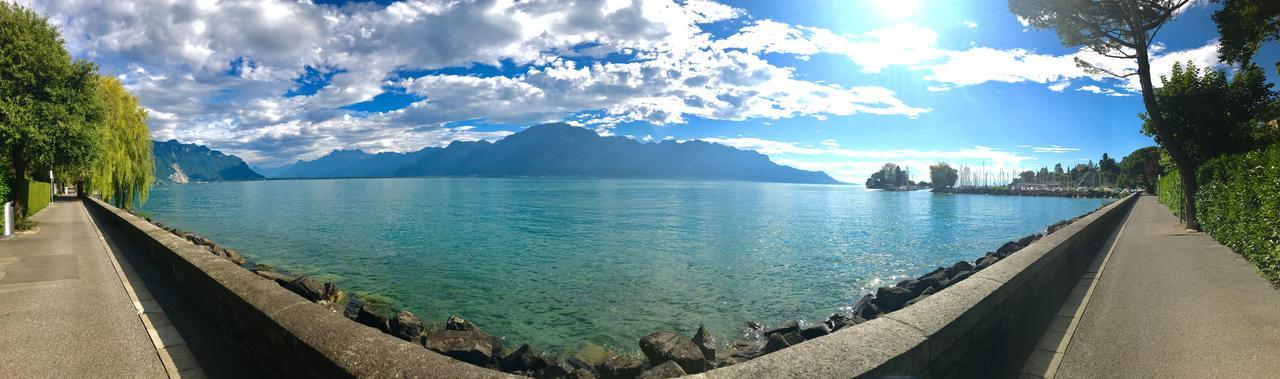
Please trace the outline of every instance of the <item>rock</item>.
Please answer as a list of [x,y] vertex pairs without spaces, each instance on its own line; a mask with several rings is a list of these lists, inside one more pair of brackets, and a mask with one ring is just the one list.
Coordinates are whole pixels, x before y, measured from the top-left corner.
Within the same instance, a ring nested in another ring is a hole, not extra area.
[[424,347],[436,352],[470,364],[485,367],[494,366],[502,350],[502,345],[499,339],[478,330],[433,329],[427,332],[421,340]]
[[614,356],[595,366],[601,379],[630,379],[640,375],[643,370],[643,363],[630,357],[620,356]]
[[975,266],[975,270],[981,270],[994,264],[1000,260],[1000,257],[993,252],[989,252],[983,257],[977,260],[977,265]]
[[246,260],[235,251],[230,249],[226,249],[220,246],[214,245],[204,246],[206,250],[217,256],[221,257],[239,265],[243,265]]
[[734,351],[730,356],[738,361],[744,361],[756,358],[765,354],[764,349],[764,344],[757,341],[751,341],[741,340],[736,342],[732,347]]
[[780,334],[775,334],[769,337],[768,341],[764,344],[764,353],[767,354],[798,344],[804,341],[804,339],[797,331],[792,333]]
[[567,377],[575,368],[556,358],[551,356],[544,356],[545,366],[539,369],[529,371],[528,373],[535,378],[558,378],[556,379]]
[[1002,258],[1006,257],[1014,252],[1020,250],[1023,246],[1016,243],[1016,242],[1011,241],[1006,243],[996,250],[996,254]]
[[716,360],[716,342],[713,336],[706,330],[704,325],[700,325],[692,340],[692,341],[701,351],[708,367],[714,367]]
[[255,270],[254,273],[266,279],[273,280],[278,284],[282,286],[288,286],[289,282],[293,282],[296,278],[284,274],[271,271],[259,270]]
[[912,299],[905,304],[904,307],[908,307],[922,301],[930,296],[932,294],[925,294]]
[[946,270],[942,267],[938,267],[938,268],[917,278],[917,280],[921,280],[922,281],[926,279],[927,278],[935,276],[937,274],[942,273]]
[[928,288],[943,288],[949,280],[949,277],[946,269],[940,268],[938,270],[934,270],[931,275],[918,280],[915,287],[910,288],[910,290],[918,295]]
[[1049,226],[1046,230],[1046,235],[1051,234],[1064,227],[1070,223],[1066,220],[1062,220]]
[[688,373],[699,373],[706,370],[706,361],[701,350],[692,340],[671,332],[655,332],[640,339],[639,344],[642,351],[652,364],[657,365],[669,361],[674,361]]
[[301,276],[285,285],[286,288],[296,293],[309,301],[315,302],[324,298],[325,289],[322,284],[307,276]]
[[321,306],[326,308],[335,313],[343,311],[342,306],[328,300],[323,300],[323,299],[315,303]]
[[852,314],[860,317],[865,320],[870,320],[880,316],[884,313],[874,302],[874,296],[869,294],[864,296],[857,302],[856,302],[852,308]]
[[462,331],[478,331],[479,329],[471,322],[456,316],[451,316],[447,319],[445,329],[449,330]]
[[947,285],[948,287],[957,283],[967,278],[972,275],[976,271],[962,271],[956,275],[956,277],[951,280]]
[[402,310],[389,320],[389,326],[390,334],[399,338],[410,341],[419,336],[423,330],[423,324],[421,319],[409,311]]
[[530,345],[525,344],[515,351],[503,358],[500,363],[501,370],[507,372],[515,372],[519,371],[526,372],[545,368],[549,365],[546,360],[532,351]]
[[343,291],[333,283],[325,283],[323,286],[323,298],[332,302],[339,303],[345,297]]
[[639,379],[657,379],[676,378],[689,374],[681,368],[682,367],[674,362],[667,362],[656,366],[644,372],[637,377]]
[[850,315],[842,313],[836,313],[827,318],[824,323],[829,327],[831,331],[836,331],[848,326],[855,325],[863,321],[860,317]]
[[594,379],[597,377],[589,371],[585,369],[581,368],[577,368],[571,372],[566,377],[566,379]]
[[377,329],[385,333],[391,333],[390,322],[387,318],[381,316],[370,307],[366,305],[361,305],[357,311],[355,321],[363,325]]
[[902,308],[906,302],[914,298],[916,294],[906,289],[897,287],[880,287],[872,303],[878,307],[882,311],[886,313],[895,311]]
[[816,338],[830,334],[831,330],[827,325],[823,324],[817,324],[804,329],[800,331],[800,335],[805,339],[808,340]]
[[1015,242],[1024,247],[1028,246],[1035,241],[1042,237],[1040,234],[1033,234],[1022,238]]
[[745,324],[748,330],[760,331],[764,329],[764,325],[758,322],[754,321],[749,321]]
[[777,327],[763,331],[762,335],[766,337],[775,334],[797,332],[800,330],[798,321],[792,320],[783,323]]
[[717,360],[716,365],[717,368],[727,367],[732,365],[738,363],[738,361],[731,357],[722,357]]
[[959,261],[945,271],[945,273],[949,281],[954,281],[954,278],[958,273],[966,271],[971,271],[975,268],[972,264],[966,261]]

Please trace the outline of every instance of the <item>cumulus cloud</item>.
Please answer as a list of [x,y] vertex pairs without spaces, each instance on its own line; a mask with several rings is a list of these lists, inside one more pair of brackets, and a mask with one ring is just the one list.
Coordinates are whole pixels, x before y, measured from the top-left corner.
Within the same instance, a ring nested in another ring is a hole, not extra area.
[[[522,2],[501,0],[477,1],[409,0],[384,5],[354,3],[338,6],[286,0],[176,1],[46,0],[30,4],[60,26],[72,53],[94,60],[134,91],[153,115],[152,127],[155,138],[175,138],[227,148],[254,160],[288,160],[329,147],[398,148],[383,143],[390,136],[424,144],[448,142],[431,138],[464,138],[465,134],[439,132],[447,124],[474,120],[518,124],[557,120],[588,110],[602,117],[579,121],[605,129],[621,121],[681,124],[693,117],[726,120],[845,115],[861,113],[915,117],[929,110],[906,105],[885,87],[843,86],[798,79],[792,69],[771,64],[757,56],[769,49],[718,40],[702,30],[704,24],[748,17],[743,10],[709,0],[563,1]],[[923,29],[861,36],[866,40],[852,43],[825,30],[811,29],[820,42],[847,51],[891,44],[930,45],[935,37]],[[380,113],[349,112],[342,107],[371,100],[391,89],[419,96],[411,106]],[[434,70],[478,65],[525,67],[522,74],[484,77],[430,73]],[[318,73],[326,79],[307,92],[299,90],[299,79]],[[868,67],[903,63],[899,58],[885,57],[866,60]]]

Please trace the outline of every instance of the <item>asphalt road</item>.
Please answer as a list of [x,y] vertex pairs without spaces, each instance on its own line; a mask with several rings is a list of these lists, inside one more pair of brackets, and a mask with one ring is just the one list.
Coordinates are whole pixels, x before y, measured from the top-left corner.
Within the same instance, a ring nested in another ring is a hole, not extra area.
[[39,233],[0,240],[0,378],[35,378],[52,377],[75,378],[164,378],[168,377],[155,348],[104,247],[81,204],[77,201],[56,201],[33,217],[39,222]]
[[1058,378],[1275,378],[1280,374],[1280,292],[1263,279],[1245,259],[1202,233],[1187,233],[1179,227],[1178,219],[1153,197],[1145,195],[1138,200],[1068,346],[1057,373]]

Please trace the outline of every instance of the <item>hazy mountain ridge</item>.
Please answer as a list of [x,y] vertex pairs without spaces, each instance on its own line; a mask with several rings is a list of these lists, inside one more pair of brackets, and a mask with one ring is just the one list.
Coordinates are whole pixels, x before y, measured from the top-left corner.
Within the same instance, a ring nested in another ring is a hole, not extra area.
[[171,140],[164,142],[152,141],[155,175],[157,182],[178,183],[185,183],[191,181],[261,180],[266,178],[249,167],[243,160],[233,155],[227,155],[202,145],[192,144],[184,144],[175,140]]
[[312,178],[416,176],[647,178],[730,180],[801,183],[839,183],[825,173],[798,169],[777,164],[761,153],[702,141],[644,143],[625,137],[603,137],[588,129],[561,124],[544,124],[530,127],[496,142],[480,141],[468,142],[456,141],[444,148],[426,148],[412,153],[388,153],[370,154],[357,150],[338,150],[312,161],[300,161],[280,171],[277,178]]

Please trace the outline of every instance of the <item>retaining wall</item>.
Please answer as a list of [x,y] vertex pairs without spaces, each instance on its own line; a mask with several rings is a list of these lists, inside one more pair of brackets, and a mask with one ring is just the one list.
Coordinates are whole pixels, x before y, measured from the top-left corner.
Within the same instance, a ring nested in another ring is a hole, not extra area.
[[[905,376],[924,377],[1013,377],[1081,275],[1124,220],[1137,196],[1129,196],[1090,214],[960,282],[905,309],[743,363],[691,376],[697,378],[787,377],[812,378]],[[279,377],[443,377],[454,378],[511,377],[503,373],[466,364],[358,324],[285,289],[137,217],[94,199],[84,201],[97,216],[133,240],[197,307],[249,358]]]
[[1137,196],[1130,195],[1082,218],[962,281],[907,308],[750,361],[692,376],[696,378],[743,378],[766,377],[816,378],[882,377],[1014,377],[1077,281],[1126,218]]
[[466,364],[351,321],[342,315],[310,302],[269,280],[263,278],[135,216],[95,199],[83,200],[102,226],[115,228],[146,252],[158,269],[167,274],[185,297],[212,321],[222,336],[229,339],[242,355],[274,376],[319,378],[325,377],[486,378],[507,378],[511,375]]

